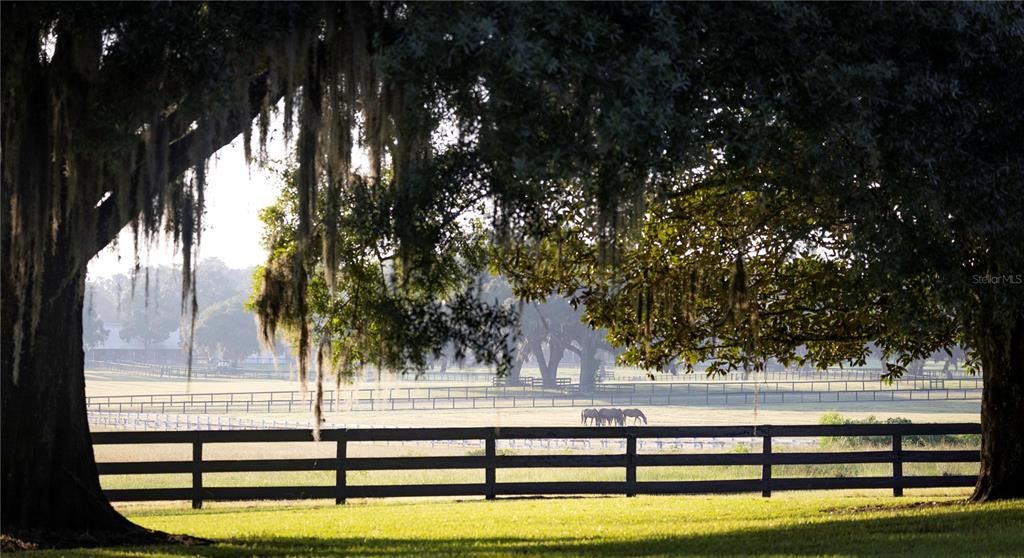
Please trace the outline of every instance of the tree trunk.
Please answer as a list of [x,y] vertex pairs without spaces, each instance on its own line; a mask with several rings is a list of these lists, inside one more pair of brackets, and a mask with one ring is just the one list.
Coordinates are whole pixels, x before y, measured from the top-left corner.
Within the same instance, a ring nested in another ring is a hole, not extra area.
[[564,345],[553,339],[547,342],[548,348],[548,355],[546,360],[540,343],[531,343],[532,347],[532,351],[537,361],[542,377],[542,383],[545,388],[555,388],[557,385],[557,375],[558,367],[566,350]]
[[[70,131],[80,124],[76,116],[92,110],[87,92],[96,84],[83,74],[89,67],[88,53],[76,50],[79,39],[88,44],[86,28],[59,34],[51,65],[39,64],[39,24],[49,25],[38,10],[20,10],[4,5],[4,148],[0,163],[3,194],[0,198],[0,312],[2,331],[0,342],[0,525],[3,534],[53,545],[169,542],[168,536],[143,529],[126,520],[108,503],[100,487],[86,414],[82,326],[85,272],[88,260],[114,239],[121,229],[153,203],[165,188],[140,168],[130,172],[130,185],[124,192],[112,182],[115,194],[98,202],[88,198],[88,187],[69,194],[65,181],[73,169],[79,182],[100,175],[86,154],[124,149],[120,139],[92,144],[72,168],[64,165],[67,151],[55,143],[78,140]],[[274,92],[267,101],[268,72],[250,83],[249,104],[242,112],[232,109],[221,119],[179,107],[173,119],[200,124],[153,157],[163,159],[169,177],[174,178],[203,161],[249,126],[262,106],[274,106],[285,90]],[[133,135],[147,121],[125,127]],[[54,109],[55,98],[66,108],[62,112]],[[134,91],[129,96],[148,95],[146,91]],[[127,145],[142,141],[136,136]]]
[[580,390],[584,393],[589,393],[593,392],[596,386],[596,377],[600,362],[597,356],[598,351],[595,339],[586,339],[581,344],[579,356],[580,360]]
[[1010,331],[994,331],[978,345],[982,364],[984,381],[981,412],[982,435],[981,468],[972,500],[978,502],[1024,497],[1024,317],[1018,315]]
[[506,374],[506,384],[509,385],[516,386],[521,385],[521,373],[524,362],[527,356],[527,351],[525,344],[521,343],[516,346],[511,365]]
[[924,377],[924,371],[925,359],[920,359],[912,362],[908,367],[908,371],[910,372],[909,377]]
[[[32,184],[48,184],[53,163],[48,159],[52,146],[45,133],[49,128],[46,81],[38,78],[22,121],[24,127],[20,149],[4,153],[4,175],[0,251],[4,259],[0,276],[0,315],[2,319],[0,389],[0,530],[6,535],[47,545],[89,545],[123,542],[139,543],[167,539],[131,523],[110,506],[100,487],[85,407],[84,353],[82,348],[85,269],[89,258],[82,248],[84,231],[95,231],[95,227],[83,227],[73,219],[77,212],[69,211],[53,236],[37,248],[46,252],[17,253],[10,221],[12,214],[24,220],[29,211],[15,212],[15,200],[24,205],[33,199]],[[16,267],[23,260],[42,269],[40,276],[19,287]],[[34,324],[30,307],[35,300],[39,308],[38,320]],[[17,176],[6,174],[19,161]],[[31,224],[17,234],[33,234]]]
[[[2,443],[2,529],[5,534],[45,543],[58,540],[71,544],[105,543],[114,540],[143,541],[150,532],[131,523],[111,507],[100,488],[85,407],[84,355],[81,343],[85,271],[71,268],[72,257],[59,252],[50,256],[43,283],[31,286],[45,293],[32,346],[24,346],[20,353],[19,377],[15,383],[13,330],[17,309],[9,275],[5,273],[3,283],[3,306]],[[30,338],[26,319],[22,334],[24,339]]]
[[[83,240],[80,229],[66,214],[51,242],[41,242],[33,253],[23,253],[25,238],[38,230],[31,219],[46,219],[28,208],[46,207],[36,184],[50,184],[53,165],[49,159],[53,146],[46,133],[51,129],[48,84],[44,74],[30,69],[17,77],[29,84],[23,104],[6,116],[18,124],[21,143],[3,153],[3,224],[0,228],[0,251],[4,259],[0,276],[0,314],[2,318],[0,391],[0,529],[5,535],[46,543],[64,538],[73,543],[89,544],[87,537],[106,534],[137,535],[146,531],[130,523],[110,506],[100,488],[86,415],[82,339],[85,263],[74,250]],[[44,271],[20,287],[17,266]],[[34,320],[29,307],[38,303],[38,320]],[[13,218],[23,223],[23,228],[13,226]]]

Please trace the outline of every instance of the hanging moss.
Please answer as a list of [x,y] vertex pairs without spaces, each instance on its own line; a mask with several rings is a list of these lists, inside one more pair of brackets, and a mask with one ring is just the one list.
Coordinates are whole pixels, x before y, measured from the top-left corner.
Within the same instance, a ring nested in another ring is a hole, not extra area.
[[[252,35],[219,25],[238,16],[235,7],[194,5],[141,9],[137,6],[94,10],[90,6],[62,5],[4,7],[3,64],[5,74],[3,179],[5,195],[4,254],[13,300],[5,301],[18,309],[12,333],[14,344],[13,379],[21,376],[20,356],[33,348],[43,293],[41,286],[58,267],[83,269],[90,258],[112,240],[124,224],[133,226],[135,267],[140,267],[140,247],[167,233],[183,254],[182,312],[191,313],[196,306],[193,270],[201,240],[206,158],[247,126],[252,109],[252,74],[243,68],[284,67],[291,61],[270,60],[253,53],[210,46],[229,35],[235,45],[276,34],[281,41],[307,27],[301,19],[293,29],[280,27],[276,5],[245,13],[247,17],[268,17],[265,21],[254,20]],[[231,53],[233,63],[212,71],[221,61],[208,53]],[[262,95],[261,111],[266,117],[270,91]],[[204,43],[189,36],[193,29],[204,35]],[[261,146],[265,146],[266,128],[261,131]]]

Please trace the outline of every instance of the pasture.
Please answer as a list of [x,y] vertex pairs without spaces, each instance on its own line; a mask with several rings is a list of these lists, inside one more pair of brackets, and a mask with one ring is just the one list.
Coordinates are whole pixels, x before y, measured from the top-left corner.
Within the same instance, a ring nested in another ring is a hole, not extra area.
[[768,500],[752,496],[531,499],[487,501],[378,502],[334,507],[252,506],[223,505],[196,511],[150,506],[125,508],[129,518],[145,527],[211,539],[209,546],[195,546],[37,551],[28,556],[108,557],[245,556],[556,556],[765,556],[1019,556],[1024,544],[1024,501],[970,506],[950,496],[893,499],[842,493],[781,495]]

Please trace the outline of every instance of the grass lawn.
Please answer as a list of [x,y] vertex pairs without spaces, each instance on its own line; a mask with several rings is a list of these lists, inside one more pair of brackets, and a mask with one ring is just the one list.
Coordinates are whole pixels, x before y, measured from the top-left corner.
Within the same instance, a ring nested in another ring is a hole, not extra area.
[[506,555],[579,556],[693,555],[708,556],[1021,556],[1024,552],[1024,502],[966,506],[957,497],[877,497],[805,493],[776,495],[769,500],[754,496],[721,496],[541,499],[482,501],[427,501],[375,502],[323,507],[218,507],[202,510],[128,508],[128,517],[145,527],[213,539],[212,546],[92,549],[79,551],[36,551],[28,557],[61,556],[502,556]]

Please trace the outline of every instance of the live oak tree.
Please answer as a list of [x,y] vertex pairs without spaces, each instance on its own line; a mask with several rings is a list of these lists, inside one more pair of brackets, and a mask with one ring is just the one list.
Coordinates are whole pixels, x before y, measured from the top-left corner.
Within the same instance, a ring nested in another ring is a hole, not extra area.
[[302,67],[297,58],[308,45],[320,11],[293,4],[233,5],[152,5],[5,3],[2,8],[3,126],[2,183],[2,366],[2,529],[5,534],[46,537],[128,537],[140,540],[155,537],[121,517],[106,501],[100,488],[86,420],[81,336],[86,263],[130,223],[140,240],[166,232],[181,246],[183,257],[183,307],[196,307],[191,299],[193,244],[201,231],[205,159],[236,136],[249,130],[254,116],[267,112],[285,92],[296,90],[289,77]]
[[[284,186],[277,202],[261,212],[268,260],[254,275],[253,292],[247,305],[260,319],[260,340],[272,347],[281,332],[299,358],[299,376],[305,389],[308,351],[314,349],[316,369],[314,424],[319,424],[325,378],[332,376],[337,384],[368,365],[382,371],[422,373],[432,360],[448,354],[458,362],[471,355],[479,362],[497,365],[501,374],[522,363],[506,343],[517,321],[510,305],[484,303],[480,295],[485,286],[477,279],[485,263],[486,251],[478,224],[456,222],[477,207],[477,196],[455,192],[426,198],[432,205],[402,212],[395,211],[397,190],[392,177],[381,177],[371,184],[361,179],[351,181],[331,205],[324,191],[316,202],[309,240],[315,245],[333,246],[337,257],[329,264],[320,250],[301,252],[295,226],[300,208],[296,172],[283,175]],[[312,270],[303,292],[295,292],[295,268]],[[414,226],[416,239],[402,239],[401,227]],[[443,192],[442,185],[434,185],[429,192]],[[410,240],[421,244],[409,253]],[[333,277],[328,281],[325,270],[331,269]],[[415,216],[415,224],[404,222]]]
[[559,366],[567,352],[575,354],[580,361],[580,385],[582,390],[589,392],[594,388],[599,365],[598,352],[612,350],[605,339],[607,331],[593,328],[583,320],[583,313],[571,300],[552,292],[542,300],[520,299],[513,294],[511,287],[505,279],[499,276],[488,276],[484,282],[484,286],[479,295],[484,301],[493,301],[497,304],[507,306],[517,314],[518,327],[514,329],[515,337],[512,353],[512,367],[506,375],[509,383],[513,385],[518,384],[521,365],[527,359],[532,358],[537,364],[545,387],[556,387]]
[[119,336],[123,341],[140,343],[147,353],[145,359],[151,359],[153,355],[148,353],[152,347],[167,340],[173,331],[181,329],[180,297],[181,281],[180,274],[173,269],[162,267],[147,267],[138,271],[134,288],[123,289],[119,294],[120,298],[117,315],[120,326]]
[[221,302],[202,311],[198,317],[192,342],[195,348],[209,356],[229,360],[234,365],[241,359],[260,350],[254,316],[246,310],[243,297],[234,297]]
[[[1024,266],[1024,154],[1019,141],[1024,128],[1020,107],[1024,82],[1015,68],[1024,60],[1020,4],[995,7],[948,6],[938,9],[843,9],[749,10],[738,21],[749,29],[728,43],[711,40],[725,58],[743,53],[748,63],[707,68],[718,72],[707,123],[693,139],[704,156],[680,168],[649,194],[632,233],[619,238],[614,265],[609,269],[600,231],[586,219],[564,219],[588,212],[573,181],[565,184],[564,204],[550,207],[547,221],[561,230],[536,246],[532,258],[520,249],[511,251],[509,268],[518,269],[520,282],[541,290],[557,286],[570,293],[582,290],[590,319],[611,329],[613,340],[628,347],[625,360],[648,366],[664,366],[676,358],[688,364],[710,360],[712,373],[738,367],[757,369],[770,357],[822,367],[843,362],[862,363],[872,341],[882,349],[891,377],[934,351],[966,347],[984,376],[982,462],[974,500],[1024,496],[1024,294],[1020,271]],[[785,42],[764,41],[765,36],[788,36]]]
[[[182,280],[180,268],[169,266],[144,266],[133,270],[129,275],[122,274],[86,280],[84,342],[87,350],[100,344],[106,337],[94,342],[97,324],[119,324],[119,336],[125,341],[134,341],[148,349],[151,345],[166,341],[172,332],[182,327],[180,310],[181,284]],[[199,306],[196,329],[199,333],[203,313],[231,298],[244,297],[250,287],[251,269],[229,269],[223,262],[209,257],[198,264],[195,289]],[[90,313],[96,314],[90,322]],[[186,321],[186,330],[192,325]],[[255,341],[255,333],[251,337]]]
[[581,392],[589,393],[594,389],[599,365],[598,351],[612,349],[605,340],[607,332],[603,330],[594,328],[585,321],[582,309],[574,308],[569,300],[557,295],[549,295],[544,302],[532,302],[523,307],[522,314],[522,321],[529,321],[530,331],[524,331],[525,340],[540,369],[545,387],[555,387],[559,364],[566,352],[576,355],[579,361],[579,380]]
[[[756,92],[766,102],[737,124],[769,139],[788,123],[797,131],[789,140],[733,147],[723,170],[748,176],[737,189],[764,194],[767,206],[794,198],[807,214],[795,224],[813,227],[807,234],[783,234],[804,241],[803,254],[793,263],[832,267],[821,296],[811,292],[808,308],[783,304],[783,310],[827,317],[809,328],[842,333],[855,342],[858,333],[873,338],[887,353],[903,355],[896,368],[958,342],[976,355],[985,381],[982,405],[982,464],[974,498],[980,500],[1024,496],[1024,290],[1014,283],[1024,263],[1024,151],[1017,140],[1024,131],[1024,119],[1016,108],[1024,99],[1023,81],[1012,68],[1024,61],[1020,4],[993,9],[922,10],[875,21],[878,37],[849,50],[840,32],[825,57],[803,58],[802,73],[829,72],[837,79],[812,93],[781,79]],[[759,245],[735,246],[737,258],[755,252]],[[775,206],[783,224],[788,207]]]
[[[1021,105],[1022,29],[1020,4],[870,5],[538,4],[5,4],[2,8],[3,125],[2,288],[2,532],[141,533],[106,504],[99,486],[86,422],[81,348],[82,320],[85,263],[131,222],[142,239],[167,231],[183,247],[183,307],[194,317],[193,242],[200,239],[206,158],[240,133],[255,159],[279,100],[285,134],[295,144],[297,169],[294,243],[264,270],[263,324],[293,324],[301,358],[321,343],[307,288],[320,282],[324,293],[344,292],[340,260],[350,254],[338,235],[342,200],[382,194],[377,226],[389,233],[389,262],[377,277],[395,281],[392,316],[445,313],[467,284],[434,268],[452,254],[437,233],[455,208],[480,203],[493,241],[511,256],[499,265],[514,270],[541,253],[553,272],[587,264],[569,257],[594,245],[601,272],[581,275],[597,290],[614,286],[636,226],[703,191],[722,191],[743,230],[757,230],[748,196],[778,210],[796,254],[809,245],[808,273],[821,278],[825,304],[798,309],[811,326],[798,333],[834,333],[809,316],[820,314],[845,336],[834,355],[823,345],[821,359],[847,357],[857,338],[876,337],[895,351],[914,353],[959,337],[979,354],[985,377],[983,462],[978,499],[1019,496],[1024,458],[1021,289],[992,279],[1021,273]],[[759,273],[758,244],[712,245],[722,261],[732,262],[730,315],[713,336],[738,335],[751,321],[747,266]],[[658,305],[656,287],[638,303],[643,323]],[[497,315],[469,304],[473,310],[451,324]],[[364,172],[352,163],[356,144],[368,154]],[[511,278],[518,289],[538,291],[548,285]],[[763,250],[780,258],[786,247],[773,244]],[[313,250],[321,253],[322,268],[309,267]],[[863,299],[878,310],[864,322]],[[460,255],[458,271],[477,268]],[[717,215],[695,214],[695,227]]]

